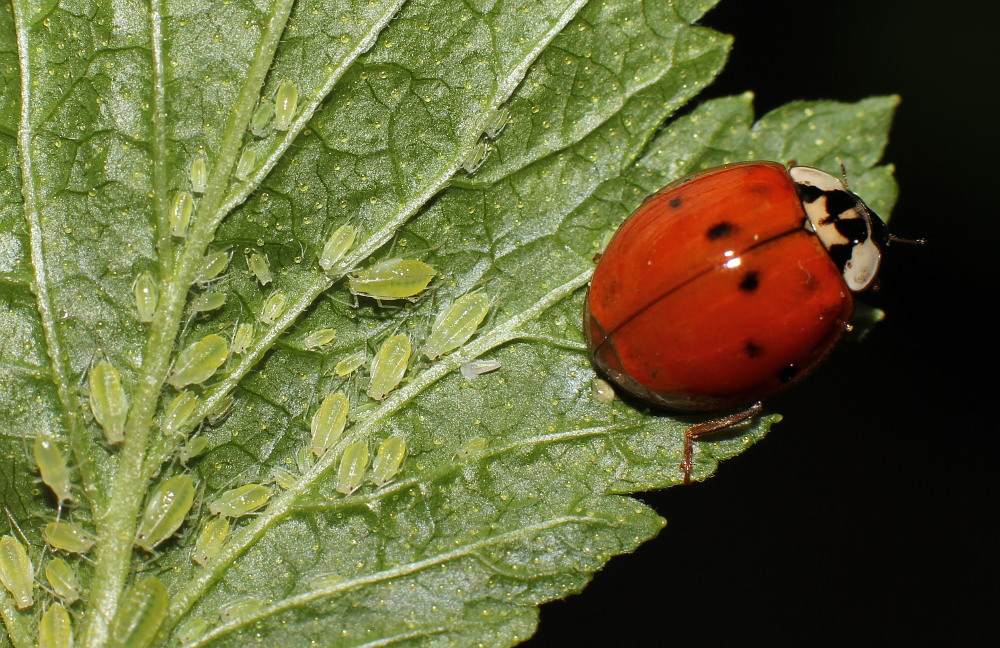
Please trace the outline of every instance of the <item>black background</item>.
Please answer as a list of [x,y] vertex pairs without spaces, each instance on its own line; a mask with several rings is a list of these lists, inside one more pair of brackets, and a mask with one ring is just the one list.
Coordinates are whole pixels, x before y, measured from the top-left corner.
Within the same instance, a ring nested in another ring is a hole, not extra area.
[[994,410],[998,315],[989,312],[996,300],[1000,178],[994,162],[1000,147],[1000,2],[852,0],[832,2],[726,0],[700,22],[737,37],[726,71],[702,98],[755,91],[757,115],[795,99],[857,100],[871,95],[896,93],[902,96],[885,160],[896,165],[901,194],[890,225],[896,235],[929,238],[927,247],[893,246],[882,270],[882,290],[866,301],[887,311],[887,319],[861,344],[841,349],[814,377],[766,405],[786,417],[761,444],[726,464],[709,482],[641,496],[670,522],[662,534],[631,555],[614,558],[582,594],[542,607],[540,631],[525,647],[669,646],[996,645],[998,569],[993,480],[998,447]]

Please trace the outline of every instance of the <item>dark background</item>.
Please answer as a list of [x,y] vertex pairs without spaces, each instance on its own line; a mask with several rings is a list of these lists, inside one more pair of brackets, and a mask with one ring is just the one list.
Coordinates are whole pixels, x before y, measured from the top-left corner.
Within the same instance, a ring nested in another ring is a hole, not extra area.
[[997,372],[997,315],[987,312],[996,298],[1000,178],[994,163],[1000,143],[1000,2],[863,0],[826,2],[725,0],[700,22],[737,37],[729,65],[703,98],[754,90],[758,116],[793,99],[857,100],[870,95],[896,93],[902,96],[885,160],[896,164],[901,193],[890,227],[897,235],[929,238],[927,247],[892,246],[882,270],[882,290],[866,301],[887,311],[887,319],[861,344],[842,349],[818,373],[792,391],[766,403],[786,417],[761,444],[728,463],[709,482],[641,496],[670,522],[662,534],[631,555],[615,558],[581,595],[543,606],[539,630],[529,648],[674,645],[678,646],[997,645],[999,571],[996,556],[994,477],[999,443],[994,411],[998,393],[987,381]]

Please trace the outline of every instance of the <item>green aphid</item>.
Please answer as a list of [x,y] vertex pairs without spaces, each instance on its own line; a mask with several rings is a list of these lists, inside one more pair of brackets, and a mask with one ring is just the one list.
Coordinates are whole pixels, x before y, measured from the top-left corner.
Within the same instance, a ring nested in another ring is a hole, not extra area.
[[56,557],[48,562],[45,567],[46,577],[53,591],[67,605],[71,605],[79,600],[82,589],[74,571],[62,558]]
[[96,539],[77,524],[63,521],[57,521],[47,524],[44,528],[44,535],[49,545],[56,549],[72,553],[85,554],[91,550],[96,543]]
[[336,490],[345,495],[349,495],[356,491],[364,481],[365,473],[369,463],[369,451],[367,445],[362,441],[355,441],[346,447],[342,456],[338,472]]
[[481,293],[470,293],[459,298],[436,317],[431,333],[424,346],[423,353],[429,360],[435,360],[466,343],[473,335],[486,316],[489,310],[489,299]]
[[261,484],[248,484],[241,487],[224,492],[214,501],[209,506],[209,512],[213,515],[229,517],[240,517],[256,511],[263,507],[269,500],[271,496],[271,490]]
[[178,356],[168,377],[167,381],[176,389],[181,389],[192,384],[200,384],[212,377],[225,362],[228,357],[228,345],[224,338],[216,334],[209,334],[200,340],[189,345]]
[[344,394],[334,393],[325,397],[312,419],[311,424],[312,439],[311,444],[311,451],[318,457],[322,457],[326,452],[340,437],[346,425],[350,404],[348,399]]
[[263,602],[258,599],[251,597],[244,597],[224,604],[218,608],[219,619],[223,623],[245,618],[254,615],[263,608]]
[[192,617],[179,625],[175,633],[177,643],[181,645],[186,645],[196,643],[209,631],[210,625],[208,621],[202,618]]
[[270,472],[270,480],[281,488],[287,490],[293,487],[297,484],[299,478],[296,474],[285,468],[281,467],[275,467]]
[[196,282],[200,285],[206,285],[217,277],[227,268],[231,258],[231,252],[227,250],[222,250],[206,255],[203,259],[196,278]]
[[231,395],[227,394],[216,402],[209,411],[206,416],[209,425],[216,426],[223,422],[233,412],[235,405],[235,398]]
[[180,238],[185,238],[194,210],[194,199],[191,192],[187,191],[180,191],[176,193],[172,202],[169,214],[169,230],[171,235]]
[[204,193],[207,187],[208,179],[208,169],[206,156],[202,154],[195,157],[192,161],[190,169],[191,192],[199,194]]
[[250,131],[255,137],[260,138],[264,137],[268,131],[267,127],[274,113],[274,105],[270,100],[262,99],[253,113],[249,126]]
[[188,475],[179,475],[170,478],[163,482],[150,498],[137,532],[136,545],[151,553],[156,546],[170,537],[180,528],[193,504],[195,488],[192,478]]
[[60,603],[56,602],[50,605],[43,614],[39,622],[37,642],[38,648],[72,648],[74,639],[70,617],[64,606]]
[[90,407],[95,419],[104,430],[107,441],[111,444],[117,444],[124,441],[124,429],[129,407],[127,396],[122,386],[119,372],[108,361],[101,361],[92,367],[89,373]]
[[171,402],[167,408],[161,423],[161,429],[166,436],[171,436],[179,433],[191,420],[193,414],[198,404],[198,397],[191,392],[186,390],[180,392]]
[[483,165],[489,154],[492,149],[486,141],[481,140],[476,143],[463,160],[462,164],[462,168],[467,174],[472,175]]
[[49,487],[60,502],[71,500],[71,482],[69,470],[64,458],[55,441],[44,432],[39,432],[35,438],[33,444],[33,454],[41,475],[42,481]]
[[389,259],[377,263],[365,269],[353,273],[349,278],[348,287],[353,294],[372,298],[381,301],[387,301],[413,298],[424,290],[436,274],[435,270],[423,261],[412,259]]
[[206,451],[209,444],[207,439],[202,436],[197,436],[189,441],[178,449],[177,454],[178,458],[181,463],[186,464]]
[[121,602],[110,628],[109,645],[118,648],[149,648],[165,618],[169,602],[169,597],[163,584],[155,576],[146,576],[140,580],[121,598]]
[[222,307],[226,302],[227,294],[218,292],[208,292],[195,297],[191,302],[191,308],[192,312],[196,313],[212,311]]
[[139,322],[144,323],[152,322],[157,307],[158,299],[158,290],[156,282],[148,271],[143,271],[137,278],[133,288]]
[[327,345],[335,339],[336,335],[336,331],[331,328],[324,328],[312,332],[304,338],[303,343],[304,348],[308,350],[315,349]]
[[239,325],[233,337],[232,348],[232,353],[237,354],[243,354],[248,348],[253,341],[255,333],[255,329],[253,325],[248,323],[244,323]]
[[370,366],[371,380],[366,395],[375,400],[382,400],[394,389],[398,386],[405,374],[411,354],[411,346],[408,337],[400,334],[391,336],[386,339],[374,357]]
[[350,249],[354,244],[356,237],[356,230],[349,225],[343,225],[334,231],[330,236],[326,242],[319,258],[319,265],[325,271],[330,271]]
[[479,437],[475,437],[462,444],[457,450],[455,454],[455,458],[460,461],[464,461],[483,452],[488,445],[486,439]]
[[247,257],[247,263],[250,270],[261,285],[265,286],[271,282],[273,278],[270,269],[267,259],[258,252],[252,251]]
[[509,121],[510,115],[510,110],[506,107],[500,107],[489,118],[484,126],[484,135],[490,139],[496,139],[506,127]]
[[191,560],[200,565],[204,565],[220,552],[229,534],[230,524],[227,517],[215,517],[208,521],[203,528],[196,541]]
[[297,111],[298,97],[298,89],[296,85],[290,81],[284,80],[280,84],[275,96],[274,117],[273,127],[279,131],[288,131]]
[[406,441],[398,437],[390,437],[381,443],[374,459],[370,479],[377,487],[381,487],[391,482],[399,472],[407,451]]
[[334,369],[334,373],[339,376],[349,375],[363,365],[366,357],[365,351],[359,351],[344,358],[338,362]]
[[255,169],[257,162],[257,155],[255,151],[249,148],[244,148],[238,161],[234,174],[237,179],[246,182]]
[[284,293],[277,291],[272,293],[263,305],[260,320],[267,324],[273,324],[280,316],[284,311],[287,301]]
[[21,610],[32,606],[34,602],[33,594],[34,580],[34,573],[33,566],[25,548],[17,539],[10,535],[4,535],[0,540],[0,581],[12,596],[15,604]]

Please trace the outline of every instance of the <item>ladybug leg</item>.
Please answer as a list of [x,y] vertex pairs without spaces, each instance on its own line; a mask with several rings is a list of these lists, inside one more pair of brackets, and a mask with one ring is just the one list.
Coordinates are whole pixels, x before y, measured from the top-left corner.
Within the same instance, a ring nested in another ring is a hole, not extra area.
[[762,402],[758,401],[742,411],[695,425],[689,428],[685,433],[683,457],[680,467],[685,485],[689,485],[691,481],[691,471],[693,467],[693,445],[695,440],[702,436],[726,429],[744,422],[758,415],[763,409]]

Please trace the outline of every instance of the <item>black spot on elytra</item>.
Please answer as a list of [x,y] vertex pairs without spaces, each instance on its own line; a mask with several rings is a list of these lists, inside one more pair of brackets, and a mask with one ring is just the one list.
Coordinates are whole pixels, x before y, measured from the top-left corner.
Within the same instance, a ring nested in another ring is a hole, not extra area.
[[709,240],[718,240],[726,237],[732,234],[736,230],[735,226],[728,222],[723,221],[712,226],[707,230],[706,235]]
[[758,358],[762,356],[764,352],[763,348],[752,340],[748,340],[745,344],[744,351],[748,357],[753,358]]
[[824,193],[822,190],[814,186],[796,183],[796,187],[797,193],[801,201],[805,203],[810,203],[814,202],[821,197]]
[[796,377],[799,372],[799,369],[793,365],[788,365],[780,371],[779,376],[780,380],[785,383],[790,382]]
[[869,230],[867,222],[864,218],[845,218],[836,220],[835,226],[838,232],[846,239],[855,243],[867,241],[869,236]]
[[828,253],[836,265],[842,272],[846,268],[847,264],[851,259],[854,247],[853,244],[847,243],[849,244],[837,244],[831,245],[828,249]]
[[852,193],[842,190],[833,190],[825,193],[826,197],[826,210],[832,215],[838,215],[850,210],[854,210],[857,205],[857,199]]
[[670,207],[675,208],[679,208],[682,203],[682,199],[679,197],[675,197],[670,199],[668,203]]
[[759,286],[759,277],[757,271],[750,271],[745,274],[739,285],[740,290],[747,292],[754,292]]

